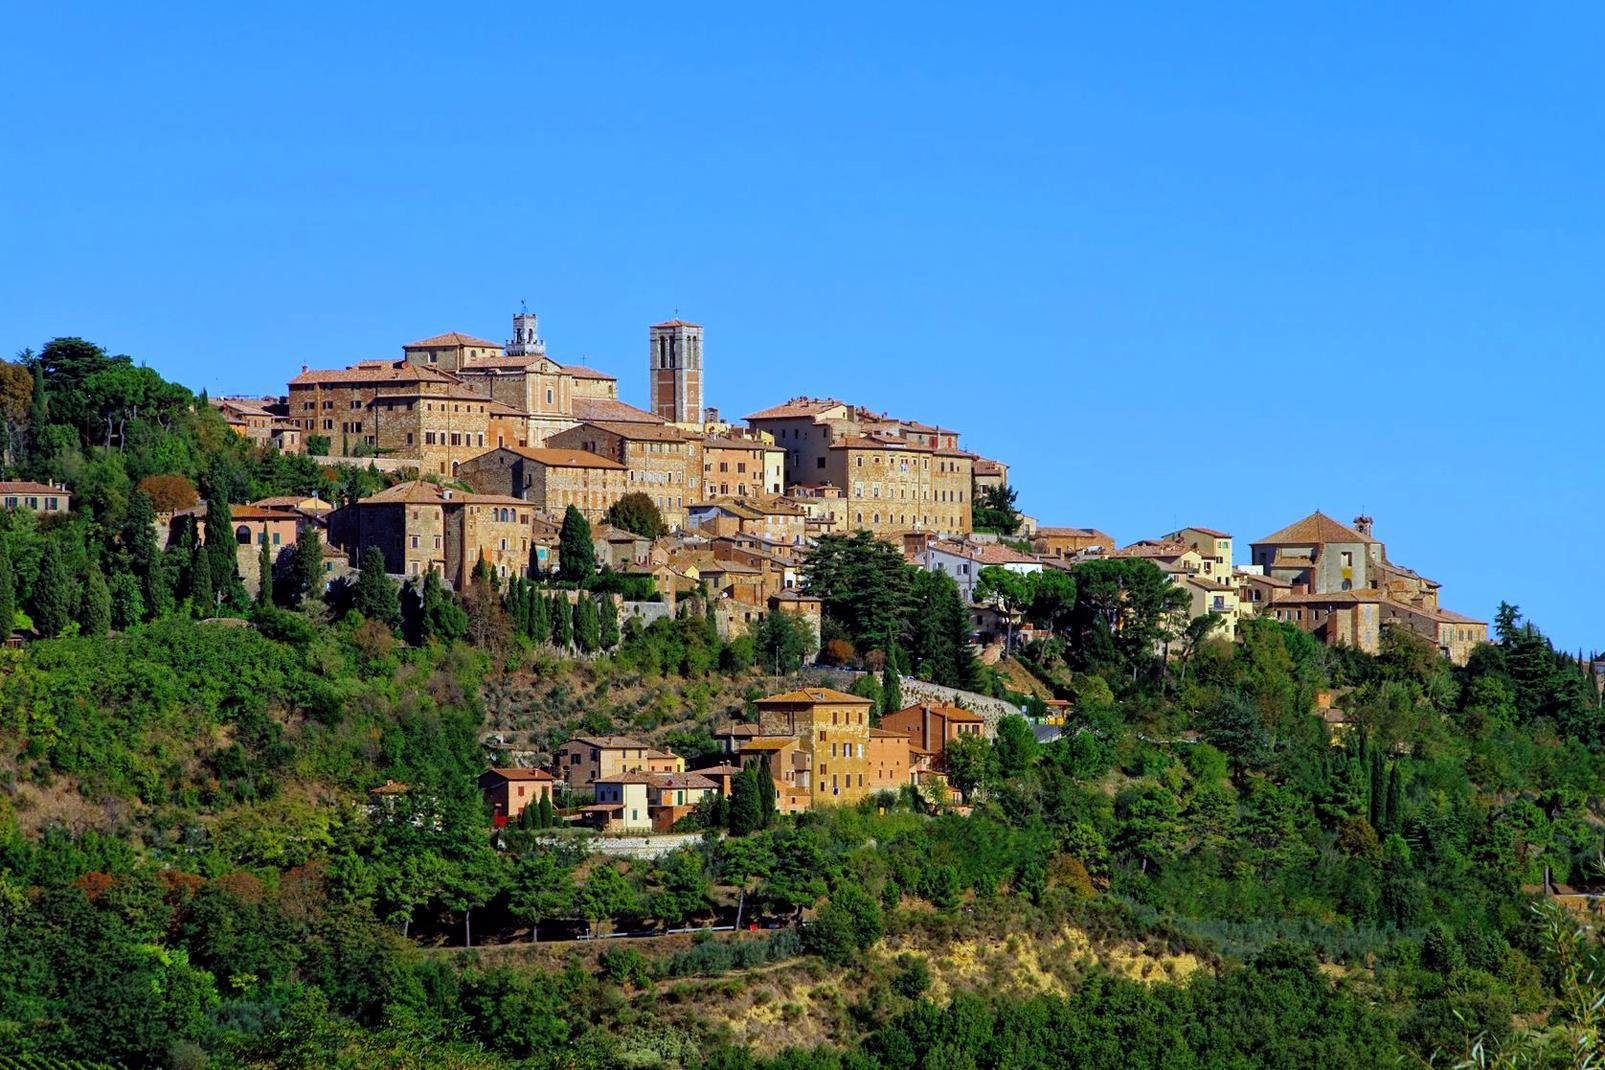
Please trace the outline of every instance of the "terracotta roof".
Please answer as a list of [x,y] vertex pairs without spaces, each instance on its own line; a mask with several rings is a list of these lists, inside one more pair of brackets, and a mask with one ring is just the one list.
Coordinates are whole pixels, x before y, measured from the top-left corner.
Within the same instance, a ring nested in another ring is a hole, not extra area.
[[704,767],[694,771],[704,776],[711,776],[715,775],[726,776],[737,775],[743,771],[740,766],[725,763],[719,765]]
[[712,789],[718,786],[716,782],[696,771],[679,773],[657,774],[652,782],[654,786],[660,788],[679,788]]
[[666,422],[653,414],[615,399],[601,398],[575,397],[573,401],[573,417],[580,422],[596,422],[647,423],[662,424]]
[[1274,544],[1317,545],[1325,543],[1351,543],[1368,544],[1377,541],[1317,511],[1310,515],[1257,541],[1255,545]]
[[606,457],[578,449],[558,448],[535,448],[519,446],[502,446],[479,455],[483,456],[505,451],[551,467],[584,468],[615,470],[624,470],[625,466]]
[[968,710],[952,705],[936,703],[916,703],[884,716],[892,717],[913,711],[934,713],[944,717],[948,720],[967,723],[984,722],[985,718]]
[[414,504],[511,504],[528,508],[530,504],[522,499],[503,495],[480,494],[448,488],[424,480],[415,480],[398,484],[358,501],[358,505],[376,505],[401,503]]
[[503,348],[500,343],[477,338],[453,331],[405,344],[403,349],[457,346],[486,347],[497,349]]
[[62,487],[55,487],[32,481],[2,481],[0,485],[0,494],[52,494],[65,496],[71,493]]
[[744,752],[750,751],[754,752],[775,751],[781,750],[795,742],[795,738],[791,736],[764,736],[749,740],[740,744],[740,750]]
[[579,742],[600,749],[637,749],[646,750],[650,749],[648,744],[632,737],[615,735],[613,736],[591,736],[575,737],[565,742]]
[[373,795],[388,796],[405,794],[410,791],[410,785],[388,778],[383,784],[369,789],[368,794]]
[[304,370],[288,381],[290,386],[344,383],[407,383],[430,382],[450,383],[459,382],[456,378],[440,370],[416,365],[404,359],[395,361],[362,361],[342,369]]
[[552,781],[556,779],[552,774],[542,769],[519,767],[492,767],[487,769],[485,773],[494,774],[508,780],[539,781]]
[[563,372],[575,378],[598,380],[616,380],[616,376],[585,365],[561,365]]
[[1248,572],[1241,570],[1234,570],[1234,578],[1240,581],[1255,582],[1261,582],[1271,586],[1289,589],[1292,585],[1291,581],[1265,574]]
[[1003,475],[1007,466],[1000,462],[985,458],[977,458],[973,464],[973,470],[975,475]]
[[639,784],[652,785],[660,774],[652,774],[641,772],[628,772],[606,777],[597,778],[593,783],[598,784]]
[[822,687],[808,687],[766,697],[758,700],[757,705],[762,706],[766,704],[821,703],[873,705],[872,700],[833,689]]
[[624,439],[638,441],[686,441],[691,438],[683,432],[665,423],[650,423],[642,421],[628,422],[621,422],[594,420],[584,420],[581,425],[596,428]]
[[1036,558],[1013,550],[1008,547],[993,543],[974,544],[932,539],[928,544],[928,549],[934,551],[960,557],[986,565],[1026,564],[1039,565],[1040,561]]
[[717,435],[706,435],[702,440],[706,449],[728,449],[784,453],[785,449],[778,445],[750,439],[735,439]]
[[909,734],[879,727],[871,727],[869,734],[871,738],[902,738],[906,739],[910,738]]
[[1228,539],[1233,538],[1231,534],[1226,532],[1197,525],[1190,525],[1177,532],[1178,536],[1183,531],[1194,531],[1218,539]]
[[795,397],[781,404],[747,415],[744,419],[750,422],[755,420],[796,418],[816,416],[833,408],[851,408],[845,403],[833,398],[821,398]]
[[652,325],[654,327],[700,327],[700,325],[676,318]]
[[532,365],[549,361],[549,359],[539,354],[525,354],[475,358],[465,362],[460,367],[459,372],[465,374],[477,371],[484,371],[527,368]]
[[312,511],[321,511],[335,508],[335,504],[313,496],[291,495],[279,495],[256,500],[251,505],[263,508],[285,508]]

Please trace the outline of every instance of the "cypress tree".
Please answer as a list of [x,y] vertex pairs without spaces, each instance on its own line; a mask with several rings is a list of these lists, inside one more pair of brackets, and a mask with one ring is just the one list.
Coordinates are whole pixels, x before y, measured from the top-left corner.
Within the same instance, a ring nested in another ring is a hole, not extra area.
[[763,817],[759,779],[750,765],[732,779],[728,821],[729,833],[738,836],[747,835],[762,827]]
[[215,592],[227,594],[238,580],[238,563],[236,551],[236,537],[233,529],[231,508],[225,493],[214,485],[207,503],[204,541],[210,562],[212,586]]
[[554,596],[552,604],[552,642],[560,649],[567,649],[574,640],[572,607],[566,598],[559,594]]
[[1402,779],[1400,763],[1395,762],[1390,770],[1387,787],[1384,821],[1389,832],[1399,831],[1402,817]]
[[537,809],[538,827],[543,829],[555,827],[555,816],[552,805],[550,793],[542,792]]
[[170,595],[155,528],[156,520],[153,502],[149,494],[141,489],[136,489],[130,499],[123,530],[123,543],[129,555],[131,571],[141,588],[143,606],[142,613],[148,611],[154,616],[166,612],[170,607]]
[[618,607],[612,594],[603,593],[599,609],[600,623],[600,644],[602,649],[611,650],[619,646],[620,636],[618,617]]
[[190,595],[192,610],[196,616],[203,619],[214,616],[217,604],[212,581],[212,573],[209,560],[203,547],[197,547],[192,558],[190,573],[191,574]]
[[393,628],[400,624],[399,588],[387,575],[383,551],[378,546],[369,546],[362,555],[359,575],[355,591],[354,608],[367,619],[379,621]]
[[768,769],[766,758],[762,768],[753,768],[758,791],[759,813],[759,823],[762,828],[770,827],[776,815],[777,794],[774,780]]
[[898,645],[894,642],[887,651],[883,671],[881,691],[881,704],[884,712],[891,713],[903,708],[899,673],[897,668],[898,654]]
[[559,537],[559,575],[563,580],[582,582],[592,576],[596,570],[595,549],[591,528],[584,516],[575,506],[571,505],[566,509]]
[[529,606],[526,618],[526,634],[535,642],[547,642],[551,640],[552,622],[548,599],[545,594],[531,585],[527,595]]
[[59,635],[69,622],[75,600],[72,580],[57,544],[53,539],[46,544],[32,598],[32,616],[36,630],[46,638]]
[[524,635],[527,631],[528,600],[522,579],[514,575],[509,581],[503,600],[504,606],[512,622],[515,634]]
[[82,589],[79,623],[82,633],[91,636],[104,636],[109,631],[111,624],[111,596],[105,577],[99,566],[92,566]]
[[274,594],[273,571],[273,559],[268,542],[264,539],[259,546],[258,563],[259,583],[255,601],[257,606],[267,606],[273,603]]
[[15,575],[6,541],[0,537],[0,641],[10,637],[14,629],[17,607],[17,595]]
[[582,592],[574,611],[574,634],[576,644],[581,651],[587,653],[594,652],[600,645],[600,623],[595,602],[591,597]]
[[1384,819],[1386,783],[1382,747],[1372,744],[1370,754],[1370,764],[1368,778],[1368,818],[1374,829],[1381,829]]
[[144,617],[145,610],[138,579],[130,572],[119,570],[113,574],[109,587],[111,602],[111,621],[114,628],[124,630],[139,624]]
[[298,537],[292,563],[292,578],[289,584],[288,601],[293,605],[300,605],[304,600],[321,598],[324,589],[323,546],[320,533],[315,525],[308,524]]

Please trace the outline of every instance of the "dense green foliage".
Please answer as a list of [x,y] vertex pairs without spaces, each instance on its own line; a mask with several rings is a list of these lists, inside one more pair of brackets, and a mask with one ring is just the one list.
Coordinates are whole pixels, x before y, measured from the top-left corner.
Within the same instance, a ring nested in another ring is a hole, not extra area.
[[[167,548],[156,537],[154,500],[181,501],[190,483],[221,503],[274,493],[356,494],[378,475],[330,471],[247,444],[186,390],[78,340],[61,340],[0,374],[10,472],[72,481],[77,505],[69,515],[0,514],[0,614],[31,640],[0,657],[0,1067],[100,1063],[167,1066],[899,1067],[1148,1066],[1372,1066],[1454,1061],[1472,1048],[1564,1066],[1600,1025],[1605,959],[1593,934],[1532,910],[1547,883],[1599,890],[1605,711],[1589,670],[1503,606],[1492,642],[1454,668],[1408,630],[1387,628],[1378,657],[1322,647],[1301,630],[1266,619],[1241,623],[1235,644],[1179,617],[1175,594],[1151,563],[1115,559],[1025,578],[989,572],[982,581],[1013,617],[1040,625],[1018,660],[1071,709],[1060,737],[1042,743],[1020,717],[949,746],[947,774],[969,805],[956,811],[929,785],[792,817],[778,813],[774,779],[750,764],[723,798],[686,819],[701,839],[650,861],[602,856],[566,824],[575,800],[559,796],[497,829],[474,782],[486,764],[508,760],[493,713],[537,693],[555,732],[654,731],[654,744],[719,761],[709,724],[747,715],[764,679],[804,668],[817,642],[800,615],[770,613],[751,634],[721,640],[708,596],[681,597],[672,615],[619,622],[616,581],[596,571],[588,524],[564,522],[561,588],[477,572],[461,598],[431,575],[397,589],[376,557],[328,591],[315,534],[273,560],[271,590],[254,602],[243,593],[226,508],[176,520]],[[886,709],[917,678],[969,688],[981,678],[954,581],[909,567],[895,549],[862,534],[824,539],[806,569],[832,661],[874,669],[846,685]],[[778,1024],[809,1013],[809,1049],[758,1052],[733,1044],[724,1020],[743,984],[815,979],[811,1009],[780,1007]],[[1042,962],[1054,984],[1032,988],[939,971],[943,949],[964,940],[1024,955],[1073,929],[1088,939],[1085,961]],[[1126,978],[1097,956],[1119,945],[1197,959],[1185,980]],[[699,722],[610,720],[606,687],[697,705]],[[760,933],[576,941],[717,924]]]

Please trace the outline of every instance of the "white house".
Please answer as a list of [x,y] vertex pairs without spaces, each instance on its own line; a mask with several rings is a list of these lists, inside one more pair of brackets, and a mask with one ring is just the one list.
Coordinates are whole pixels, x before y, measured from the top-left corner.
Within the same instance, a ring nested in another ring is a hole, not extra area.
[[1041,572],[1043,565],[1038,559],[995,543],[981,544],[927,538],[923,548],[915,553],[915,563],[928,571],[945,573],[953,577],[957,584],[962,598],[968,603],[974,603],[974,590],[980,570],[993,565],[1021,575]]

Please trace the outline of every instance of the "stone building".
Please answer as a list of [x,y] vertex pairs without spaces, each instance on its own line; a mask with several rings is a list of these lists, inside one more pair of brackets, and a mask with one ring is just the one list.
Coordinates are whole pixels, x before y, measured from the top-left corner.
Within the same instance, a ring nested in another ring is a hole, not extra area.
[[869,760],[870,724],[868,699],[827,688],[806,688],[761,699],[757,702],[760,728],[770,737],[794,738],[799,755],[793,786],[809,795],[811,805],[854,803],[876,789]]
[[497,343],[453,331],[403,345],[404,360],[412,364],[455,374],[466,362],[503,356],[503,347]]
[[649,327],[649,379],[651,412],[668,423],[699,424],[703,419],[703,327],[676,318]]
[[1487,640],[1487,623],[1443,609],[1439,603],[1440,584],[1389,560],[1385,545],[1372,535],[1372,518],[1361,515],[1349,527],[1319,511],[1251,544],[1252,563],[1264,576],[1287,585],[1287,593],[1266,592],[1275,599],[1259,611],[1305,628],[1329,644],[1346,644],[1373,653],[1379,648],[1381,628],[1391,625],[1408,627],[1432,642],[1442,655],[1462,665],[1476,645]]
[[351,564],[357,568],[368,546],[376,546],[384,553],[387,572],[411,578],[436,571],[446,583],[462,591],[469,584],[474,567],[483,558],[499,577],[528,575],[533,561],[532,528],[533,507],[528,501],[505,495],[467,493],[422,480],[402,483],[328,514],[329,540],[344,549]]
[[535,449],[519,446],[503,446],[472,458],[458,466],[457,477],[482,493],[504,495],[525,499],[539,512],[560,517],[569,505],[576,506],[589,520],[598,521],[629,489],[626,468],[615,460],[582,450],[552,447]]
[[289,418],[299,422],[305,435],[320,435],[329,439],[331,456],[387,456],[418,461],[422,471],[449,476],[457,463],[497,445],[521,445],[527,441],[525,414],[474,390],[449,373],[405,361],[366,361],[338,370],[304,370],[289,382]]
[[71,495],[64,485],[50,484],[29,481],[0,481],[0,506],[7,510],[21,509],[41,513],[69,512],[71,507]]
[[895,536],[908,531],[929,531],[952,535],[967,535],[971,529],[971,456],[956,449],[938,449],[878,435],[836,439],[825,452],[824,479],[844,490],[848,530],[867,530],[880,536]]
[[1064,559],[1090,551],[1111,551],[1118,545],[1112,537],[1098,530],[1066,526],[1038,527],[1032,539],[1032,551],[1040,556]]
[[648,755],[656,752],[644,741],[624,736],[587,736],[571,738],[557,747],[554,769],[557,776],[573,791],[588,790],[597,780],[626,773],[644,773],[648,771]]
[[666,524],[673,529],[686,524],[688,506],[701,498],[703,467],[700,439],[662,423],[585,422],[547,439],[547,447],[581,450],[608,458],[622,465],[627,471],[628,491],[645,493],[657,506]]
[[833,398],[800,397],[745,417],[754,429],[769,435],[785,452],[785,479],[788,489],[801,484],[831,483],[842,491],[844,531],[863,529],[885,537],[915,530],[964,535],[971,530],[974,455],[958,449],[959,432],[869,411]]
[[1008,466],[1001,462],[985,458],[976,458],[972,465],[972,472],[976,494],[1008,485]]
[[779,494],[783,491],[785,450],[774,444],[755,439],[706,436],[702,443],[704,483],[708,497],[746,497],[750,495]]

